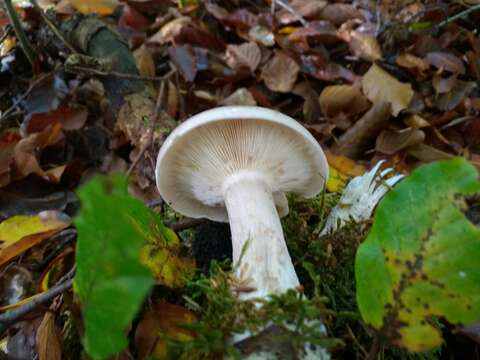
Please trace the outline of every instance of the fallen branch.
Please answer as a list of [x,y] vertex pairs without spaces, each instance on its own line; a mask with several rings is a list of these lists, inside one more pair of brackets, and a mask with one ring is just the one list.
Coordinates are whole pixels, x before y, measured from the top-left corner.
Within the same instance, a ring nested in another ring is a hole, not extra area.
[[442,22],[438,25],[438,28],[440,28],[449,24],[457,20],[467,16],[471,13],[480,10],[480,4],[477,4],[453,16],[448,18]]
[[73,281],[73,272],[69,272],[69,278],[45,292],[40,294],[27,303],[14,310],[9,311],[0,315],[0,334],[2,334],[11,324],[16,322],[32,311],[37,307],[48,302],[57,296],[61,294],[72,287]]
[[195,227],[196,227],[203,224],[207,222],[207,220],[202,218],[198,219],[191,218],[187,218],[175,223],[174,223],[168,226],[175,232],[181,231]]
[[272,11],[276,11],[275,10],[274,4],[278,4],[279,6],[283,8],[287,11],[294,15],[303,26],[308,26],[308,22],[298,13],[289,5],[285,3],[281,0],[273,0],[272,3]]
[[171,74],[170,72],[163,76],[145,76],[127,73],[123,73],[114,71],[103,71],[96,69],[89,68],[80,66],[72,66],[72,70],[74,70],[88,74],[107,77],[116,77],[122,79],[134,80],[151,81],[156,81],[154,82],[162,81],[168,78]]

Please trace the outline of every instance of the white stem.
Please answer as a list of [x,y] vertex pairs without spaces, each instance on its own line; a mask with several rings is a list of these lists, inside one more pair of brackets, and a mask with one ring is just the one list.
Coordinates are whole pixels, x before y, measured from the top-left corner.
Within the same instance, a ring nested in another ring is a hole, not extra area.
[[234,264],[237,268],[236,275],[240,282],[240,286],[255,289],[254,291],[241,293],[240,298],[244,300],[256,297],[264,297],[271,293],[282,293],[288,290],[299,286],[299,282],[286,246],[280,220],[276,209],[271,190],[263,177],[259,173],[251,171],[242,171],[228,178],[224,185],[224,197],[229,219],[232,237],[233,257]]

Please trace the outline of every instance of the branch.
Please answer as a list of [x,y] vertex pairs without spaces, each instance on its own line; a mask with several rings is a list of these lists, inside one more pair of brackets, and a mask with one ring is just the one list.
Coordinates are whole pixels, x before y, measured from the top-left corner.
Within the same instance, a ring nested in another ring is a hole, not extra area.
[[455,21],[461,18],[468,16],[471,13],[480,10],[480,4],[477,4],[453,16],[448,18],[444,21],[439,24],[438,27],[440,28],[449,24],[450,23]]
[[9,325],[21,319],[27,314],[32,311],[38,306],[48,302],[65,291],[72,287],[73,279],[71,276],[70,278],[59,284],[51,288],[47,292],[42,293],[35,297],[29,302],[25,304],[14,310],[9,311],[0,315],[0,335],[7,329]]
[[298,13],[289,5],[285,3],[281,0],[273,0],[272,8],[274,12],[274,8],[275,9],[274,4],[278,4],[281,7],[295,16],[303,26],[308,26],[308,22]]

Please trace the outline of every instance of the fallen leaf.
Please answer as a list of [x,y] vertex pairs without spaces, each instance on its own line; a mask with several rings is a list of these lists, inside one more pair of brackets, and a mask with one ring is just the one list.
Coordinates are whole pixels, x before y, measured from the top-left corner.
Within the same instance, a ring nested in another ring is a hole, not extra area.
[[447,93],[453,90],[453,89],[457,83],[457,74],[453,74],[448,77],[445,77],[441,74],[435,73],[432,79],[432,85],[434,88],[437,94],[442,94]]
[[399,131],[382,131],[377,138],[376,143],[376,150],[380,152],[388,155],[392,155],[401,150],[407,147],[415,145],[421,143],[425,140],[425,133],[421,130],[412,128]]
[[330,63],[327,59],[320,55],[301,55],[302,69],[304,73],[309,75],[320,80],[331,82],[339,80],[344,80],[349,83],[354,83],[357,77],[354,73],[342,66],[335,63]]
[[221,101],[220,104],[225,106],[240,105],[252,106],[256,106],[257,104],[255,100],[249,90],[245,88],[239,88],[233,93],[229,96]]
[[179,104],[178,91],[176,87],[173,83],[173,82],[169,80],[168,83],[166,111],[172,118],[176,118],[177,113]]
[[414,95],[411,84],[402,83],[395,78],[376,64],[373,64],[362,79],[362,86],[363,92],[371,102],[376,103],[385,102],[391,104],[392,115],[396,116],[403,110],[407,108]]
[[88,14],[95,13],[101,15],[109,15],[113,13],[115,9],[119,4],[118,0],[70,0],[71,4],[80,12],[83,14]]
[[449,111],[455,109],[472,91],[476,87],[476,83],[472,81],[467,81],[457,80],[455,85],[451,91],[447,93],[441,94],[435,101],[435,106],[440,110],[445,111]]
[[117,24],[121,27],[127,28],[135,30],[141,30],[149,25],[149,20],[141,13],[131,6],[127,4],[123,6],[123,7],[121,16]]
[[320,16],[323,20],[326,20],[338,26],[343,24],[349,20],[358,19],[363,20],[363,16],[359,10],[349,4],[337,3],[329,4],[321,11]]
[[370,107],[370,104],[359,88],[357,86],[349,85],[332,85],[324,88],[319,98],[320,106],[323,114],[328,117],[334,117],[343,112],[346,116],[362,113]]
[[348,179],[354,176],[359,176],[365,174],[366,168],[362,165],[357,164],[356,162],[342,155],[337,155],[330,152],[326,152],[326,155],[329,166],[330,171],[329,175],[329,179],[327,180],[326,187],[329,192],[340,192],[345,186]]
[[273,91],[283,92],[287,92],[291,91],[297,79],[300,68],[298,64],[290,57],[281,51],[277,51],[274,56],[262,69],[261,76],[268,88]]
[[350,50],[354,56],[367,61],[374,61],[382,59],[382,51],[378,42],[375,36],[370,34],[367,34],[354,30],[350,32],[350,39],[349,44]]
[[172,42],[175,37],[179,34],[183,27],[191,23],[191,18],[182,16],[171,21],[162,26],[158,32],[148,39],[148,43],[156,43],[161,45],[170,42]]
[[151,234],[145,238],[146,244],[142,249],[140,253],[140,261],[151,270],[157,282],[168,287],[183,287],[188,280],[193,276],[196,267],[194,259],[182,255],[184,249],[174,231],[160,224],[157,223]]
[[313,47],[319,44],[323,44],[328,46],[333,45],[341,41],[340,37],[338,35],[337,30],[330,22],[324,21],[312,21],[306,26],[295,29],[292,33],[288,35],[288,40],[292,42],[303,42],[307,49],[310,47]]
[[167,358],[168,350],[167,339],[172,339],[178,341],[188,341],[194,338],[195,333],[183,327],[182,324],[191,324],[196,320],[195,315],[185,308],[178,305],[171,304],[164,301],[160,301],[146,310],[135,331],[135,344],[138,351],[138,357],[142,360],[148,357],[159,359]]
[[271,30],[268,28],[264,26],[260,25],[256,25],[252,27],[251,27],[248,33],[248,36],[249,40],[250,40],[265,46],[270,47],[275,45],[275,37]]
[[174,41],[175,44],[187,44],[213,50],[220,51],[224,51],[226,47],[225,43],[205,30],[198,26],[190,24],[181,29],[178,35],[175,36]]
[[71,220],[68,216],[61,212],[48,210],[41,212],[36,215],[18,215],[3,221],[0,225],[0,265],[2,265],[20,254],[67,227],[70,226]]
[[431,126],[429,122],[419,115],[415,114],[412,114],[408,116],[403,120],[406,125],[410,127],[419,129],[420,128],[427,127]]
[[190,45],[184,45],[180,46],[173,46],[169,48],[169,53],[172,60],[177,66],[184,79],[189,82],[193,82],[196,76],[197,72],[197,67],[195,54]]
[[453,155],[445,152],[423,143],[421,143],[416,145],[412,146],[407,149],[409,154],[412,156],[425,163],[428,163],[440,160],[445,160],[453,158]]
[[148,76],[152,77],[155,76],[155,64],[152,55],[147,46],[144,44],[138,48],[133,54],[135,59],[136,65],[140,75],[144,76]]
[[48,126],[56,122],[60,122],[62,129],[69,131],[81,129],[86,123],[88,115],[88,108],[81,106],[75,107],[71,107],[62,104],[55,110],[44,113],[33,113],[30,118],[25,120],[22,126],[22,130],[27,134],[43,131]]
[[320,105],[318,99],[318,94],[311,86],[308,81],[304,81],[295,85],[295,86],[292,90],[293,93],[304,98],[303,110],[304,122],[307,124],[311,124],[316,122],[319,120],[321,111]]
[[461,74],[465,74],[465,67],[463,63],[459,58],[452,54],[447,52],[442,52],[438,51],[436,52],[432,52],[428,53],[425,59],[427,61],[432,65],[439,69],[446,71],[449,71],[453,73]]
[[37,330],[36,339],[36,344],[38,355],[38,360],[61,360],[62,356],[62,349],[59,336],[58,331],[55,324],[55,317],[53,313],[49,311],[47,311],[44,316],[42,321],[39,326]]
[[397,65],[407,69],[415,75],[422,77],[425,76],[425,71],[429,69],[430,64],[423,59],[414,55],[407,53],[401,53],[396,57],[396,61]]
[[255,42],[250,42],[248,43],[244,43],[240,45],[228,45],[226,51],[226,61],[227,65],[233,69],[237,69],[243,67],[249,68],[252,73],[255,71],[260,63],[262,57],[261,50]]
[[276,17],[278,21],[281,25],[287,25],[291,23],[299,21],[298,15],[306,19],[312,19],[317,17],[321,12],[324,7],[327,6],[327,1],[319,0],[311,1],[313,0],[294,0],[289,2],[290,7],[294,10],[294,13],[285,9],[281,8],[281,10],[276,13]]

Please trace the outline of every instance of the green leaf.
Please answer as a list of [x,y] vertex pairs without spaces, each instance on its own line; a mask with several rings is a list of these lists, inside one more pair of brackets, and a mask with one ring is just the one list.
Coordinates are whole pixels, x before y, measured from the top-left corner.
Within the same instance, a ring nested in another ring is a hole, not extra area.
[[82,206],[79,214],[74,221],[78,231],[76,262],[77,267],[74,288],[82,303],[85,325],[84,346],[89,355],[95,359],[104,359],[124,349],[128,344],[126,336],[130,322],[136,314],[153,282],[152,274],[140,261],[139,257],[145,239],[139,229],[145,230],[147,225],[151,222],[151,213],[141,202],[128,196],[126,179],[118,176],[109,179],[98,177],[82,187],[79,191]]
[[367,239],[358,249],[355,264],[358,306],[365,321],[383,333],[391,342],[412,351],[424,351],[440,345],[442,341],[441,333],[434,325],[436,318],[443,317],[453,324],[468,324],[480,318],[480,238],[480,230],[466,219],[461,209],[464,195],[480,192],[477,170],[463,158],[456,159],[438,162],[420,167],[385,196],[376,211],[373,226]]

